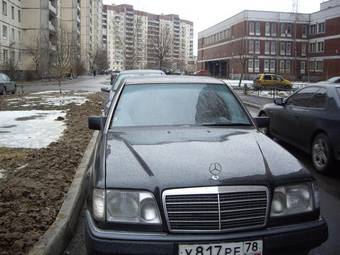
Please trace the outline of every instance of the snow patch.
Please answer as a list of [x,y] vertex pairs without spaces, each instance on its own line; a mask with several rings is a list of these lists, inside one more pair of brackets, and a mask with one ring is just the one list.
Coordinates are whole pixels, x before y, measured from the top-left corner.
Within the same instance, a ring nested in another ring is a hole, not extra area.
[[65,112],[56,110],[50,111],[33,110],[31,111],[0,111],[0,147],[15,148],[32,148],[37,149],[49,146],[49,144],[58,140],[66,127],[64,121],[55,121],[59,116],[65,118],[66,114]]
[[[58,93],[58,94],[60,93],[59,90],[52,90],[48,91],[44,91],[31,93],[31,95],[40,95],[53,94]],[[62,93],[71,92],[68,90],[62,90]]]

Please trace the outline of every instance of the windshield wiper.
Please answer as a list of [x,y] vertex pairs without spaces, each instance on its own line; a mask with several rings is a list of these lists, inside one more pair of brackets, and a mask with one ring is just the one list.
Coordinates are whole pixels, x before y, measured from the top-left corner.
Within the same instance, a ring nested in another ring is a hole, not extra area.
[[201,123],[198,125],[203,126],[211,126],[222,127],[237,126],[253,126],[249,123]]

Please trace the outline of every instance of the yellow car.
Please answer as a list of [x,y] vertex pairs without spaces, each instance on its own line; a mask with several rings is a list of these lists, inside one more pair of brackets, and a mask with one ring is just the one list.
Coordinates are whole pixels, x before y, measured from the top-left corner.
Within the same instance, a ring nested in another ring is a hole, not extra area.
[[260,74],[254,81],[254,86],[255,90],[266,89],[287,89],[287,90],[292,88],[292,83],[289,81],[283,78],[282,76],[273,74]]

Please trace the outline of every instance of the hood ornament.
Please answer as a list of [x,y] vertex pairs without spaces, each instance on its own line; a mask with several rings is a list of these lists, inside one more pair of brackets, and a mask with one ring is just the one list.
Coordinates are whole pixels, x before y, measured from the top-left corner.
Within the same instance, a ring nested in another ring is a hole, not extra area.
[[220,176],[219,176],[222,170],[222,167],[220,163],[214,162],[216,163],[212,163],[209,168],[209,171],[212,176],[211,175],[211,179],[216,181],[220,179]]

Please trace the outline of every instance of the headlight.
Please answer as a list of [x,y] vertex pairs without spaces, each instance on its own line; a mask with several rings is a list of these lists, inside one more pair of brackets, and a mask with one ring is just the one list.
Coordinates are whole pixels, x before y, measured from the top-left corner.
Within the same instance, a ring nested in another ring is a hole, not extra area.
[[271,209],[271,217],[285,216],[303,213],[310,212],[314,211],[315,209],[319,208],[319,191],[316,184],[308,183],[303,184],[293,185],[277,187],[274,192]]
[[161,220],[160,215],[157,204],[152,194],[148,192],[121,191],[116,190],[106,190],[107,212],[107,220],[111,222],[128,223],[143,223],[160,224]]

